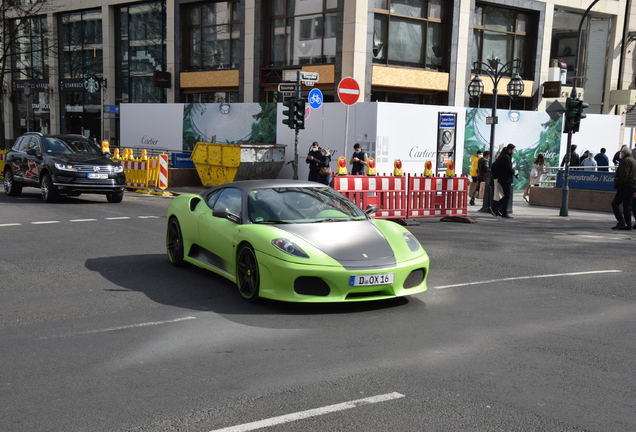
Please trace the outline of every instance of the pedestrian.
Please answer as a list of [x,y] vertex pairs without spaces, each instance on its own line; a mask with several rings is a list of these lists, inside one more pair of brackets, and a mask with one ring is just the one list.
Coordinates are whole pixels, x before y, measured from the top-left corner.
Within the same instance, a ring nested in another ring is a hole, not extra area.
[[308,181],[318,182],[319,172],[319,167],[317,164],[321,157],[321,149],[318,142],[314,141],[310,147],[308,154],[306,158],[306,163],[309,164],[309,170]]
[[[471,182],[469,190],[469,194],[472,197],[477,189],[478,165],[479,161],[482,157],[482,150],[477,150],[475,154],[470,157],[470,161],[471,163],[469,173],[472,181]],[[470,205],[474,205],[474,202]]]
[[[572,143],[571,147],[570,160],[570,166],[578,166],[581,164],[579,163],[580,159],[578,153],[576,153],[577,145]],[[560,166],[564,167],[566,159],[567,154],[563,159]]]
[[360,143],[356,143],[353,148],[354,148],[354,152],[350,161],[350,165],[352,165],[351,175],[365,175],[365,166],[366,168],[368,158],[367,153],[362,151]]
[[599,171],[609,171],[609,159],[607,155],[606,154],[606,150],[605,148],[601,148],[599,153],[597,153],[594,157],[595,161],[597,162],[598,170]]
[[[498,182],[502,189],[502,197],[491,209],[491,214],[498,215],[504,218],[513,218],[508,212],[508,207],[512,193],[513,179],[517,174],[512,165],[512,157],[515,151],[516,146],[514,144],[510,143],[503,149],[499,158],[497,161],[497,176]],[[493,173],[495,170],[493,166]]]
[[621,156],[621,150],[618,150],[613,157],[612,162],[613,163],[615,167],[619,164]]
[[[632,204],[633,196],[636,191],[636,161],[632,156],[631,150],[624,144],[621,149],[621,158],[615,174],[614,186],[616,190],[616,194],[612,202],[612,207],[617,223],[612,229],[617,230],[632,230],[631,222]],[[621,212],[620,207],[621,203],[623,207]]]
[[598,165],[595,159],[594,158],[594,153],[590,152],[585,152],[588,153],[587,158],[583,160],[581,164],[584,168],[582,168],[586,171],[597,171],[597,167]]
[[321,148],[321,155],[319,159],[316,164],[318,168],[318,177],[317,182],[327,185],[331,184],[330,183],[331,177],[331,170],[330,166],[331,158],[331,150],[327,147]]
[[530,174],[528,183],[526,186],[524,193],[524,199],[529,203],[529,195],[531,186],[539,186],[542,181],[544,176],[547,172],[545,165],[546,163],[544,154],[540,153],[537,157],[533,164]]
[[484,151],[482,157],[478,160],[477,177],[477,183],[476,187],[471,196],[470,205],[475,205],[475,197],[479,195],[479,192],[482,184],[486,182],[489,170],[489,165],[490,151]]

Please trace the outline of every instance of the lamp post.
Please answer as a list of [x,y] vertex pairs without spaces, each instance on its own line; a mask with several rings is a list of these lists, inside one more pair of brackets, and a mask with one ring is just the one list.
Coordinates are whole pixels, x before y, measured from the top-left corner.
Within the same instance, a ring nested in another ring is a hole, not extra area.
[[[480,74],[486,75],[491,79],[493,86],[493,98],[490,122],[491,126],[490,137],[490,158],[489,163],[491,168],[494,161],[495,127],[497,123],[497,118],[496,113],[498,101],[498,86],[501,79],[515,71],[507,86],[507,93],[514,101],[523,93],[525,85],[518,72],[522,60],[518,58],[502,65],[498,58],[487,63],[480,61],[473,62],[473,72],[475,76],[468,85],[468,93],[472,99],[477,99],[481,97],[484,91],[484,86]],[[487,176],[487,187],[485,190],[483,205],[479,212],[489,212],[494,194],[491,184],[491,173],[489,169]]]

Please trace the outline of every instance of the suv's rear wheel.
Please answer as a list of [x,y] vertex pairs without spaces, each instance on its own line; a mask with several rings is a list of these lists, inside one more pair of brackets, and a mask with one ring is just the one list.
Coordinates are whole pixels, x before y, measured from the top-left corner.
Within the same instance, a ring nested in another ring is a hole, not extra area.
[[107,199],[109,203],[118,203],[122,202],[124,194],[124,193],[125,192],[121,191],[120,192],[110,193],[106,195]]
[[40,184],[41,186],[41,191],[43,200],[48,203],[52,203],[57,202],[59,198],[59,194],[57,190],[53,184],[52,179],[49,173],[43,173]]
[[4,189],[6,194],[10,196],[19,196],[22,191],[22,186],[17,184],[16,183],[14,178],[10,167],[6,167],[4,175]]

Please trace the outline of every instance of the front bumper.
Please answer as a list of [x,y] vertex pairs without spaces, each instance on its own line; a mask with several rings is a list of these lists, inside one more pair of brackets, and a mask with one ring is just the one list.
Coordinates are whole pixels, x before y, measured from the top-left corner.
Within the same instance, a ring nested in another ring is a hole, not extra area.
[[[284,261],[266,254],[256,251],[260,272],[260,297],[291,302],[322,303],[341,302],[356,302],[386,299],[417,294],[427,290],[426,280],[428,275],[429,259],[425,253],[421,256],[408,261],[401,262],[390,268],[371,268],[363,270],[347,270],[341,266],[324,266],[312,264],[300,264]],[[369,286],[350,286],[349,281],[352,276],[380,274],[390,272],[394,273],[394,282],[389,284]],[[302,286],[307,287],[313,280],[317,286],[322,280],[323,286],[329,287],[318,295],[301,294],[297,291],[310,293],[311,289],[298,289]],[[414,276],[416,280],[421,282],[413,284]]]
[[97,193],[106,194],[124,191],[126,182],[125,175],[114,175],[110,178],[106,179],[90,179],[86,177],[63,175],[57,175],[53,182],[53,184],[58,190],[62,194],[79,192],[84,193]]

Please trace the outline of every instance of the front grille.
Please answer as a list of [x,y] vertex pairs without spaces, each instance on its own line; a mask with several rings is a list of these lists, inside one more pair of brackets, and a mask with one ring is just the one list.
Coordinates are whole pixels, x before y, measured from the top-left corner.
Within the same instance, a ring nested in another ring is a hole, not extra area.
[[425,269],[417,269],[412,271],[406,279],[404,283],[404,289],[413,288],[419,285],[423,282],[425,275]]
[[330,293],[330,289],[328,285],[321,278],[315,277],[300,277],[295,280],[294,285],[294,291],[298,294],[304,295],[323,296],[328,296]]
[[[73,165],[77,172],[88,173],[94,173],[92,172],[99,173],[112,173],[113,171],[113,166],[107,165],[94,165],[82,164]],[[95,166],[99,168],[99,171],[94,170]]]

